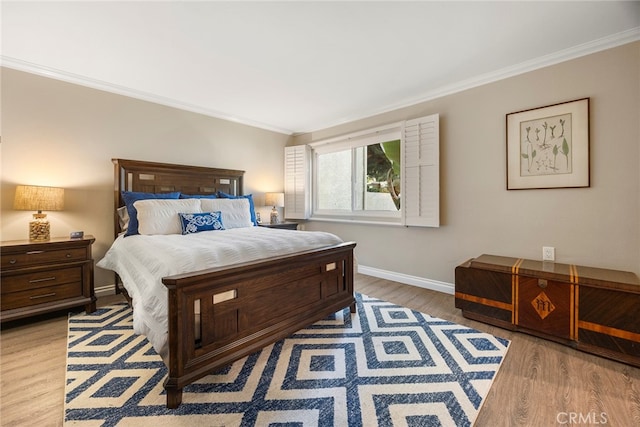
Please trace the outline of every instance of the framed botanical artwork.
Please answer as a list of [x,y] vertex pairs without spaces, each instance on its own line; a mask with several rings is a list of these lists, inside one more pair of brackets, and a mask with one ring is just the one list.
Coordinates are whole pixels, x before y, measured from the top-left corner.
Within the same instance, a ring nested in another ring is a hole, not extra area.
[[589,132],[589,97],[572,101],[506,114],[507,166],[507,189],[530,189],[584,187],[590,187]]

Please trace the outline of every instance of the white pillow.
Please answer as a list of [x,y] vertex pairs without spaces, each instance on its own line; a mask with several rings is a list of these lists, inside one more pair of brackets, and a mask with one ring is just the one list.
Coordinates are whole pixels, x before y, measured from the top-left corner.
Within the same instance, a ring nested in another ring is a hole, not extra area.
[[222,223],[225,229],[248,227],[252,227],[253,225],[251,217],[248,198],[236,198],[238,199],[223,198],[209,199],[201,198],[201,207],[203,212],[212,212],[219,211],[222,213],[221,218]]
[[151,235],[182,234],[181,222],[178,213],[195,213],[202,212],[199,199],[147,199],[137,201],[133,204],[137,211],[137,216],[139,224],[138,228],[139,234],[146,235]]

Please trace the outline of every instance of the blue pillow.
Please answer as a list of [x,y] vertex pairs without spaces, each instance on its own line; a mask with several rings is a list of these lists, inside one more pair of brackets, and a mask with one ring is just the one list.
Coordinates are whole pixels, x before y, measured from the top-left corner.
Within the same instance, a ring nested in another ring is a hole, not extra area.
[[152,193],[136,192],[122,191],[122,197],[127,209],[129,216],[129,225],[124,237],[138,234],[138,226],[137,211],[133,205],[137,200],[156,199],[178,199],[181,192],[161,193]]
[[180,194],[180,199],[199,198],[215,199],[219,197],[215,194],[196,195],[192,195]]
[[221,230],[225,230],[221,218],[221,214],[220,210],[215,212],[195,213],[178,213],[181,221],[182,231],[183,235],[195,233],[203,231]]
[[256,226],[258,225],[256,217],[255,209],[252,194],[239,196],[232,195],[225,193],[219,190],[217,194],[219,198],[227,198],[232,199],[243,198],[247,198],[249,202],[249,205],[251,222]]

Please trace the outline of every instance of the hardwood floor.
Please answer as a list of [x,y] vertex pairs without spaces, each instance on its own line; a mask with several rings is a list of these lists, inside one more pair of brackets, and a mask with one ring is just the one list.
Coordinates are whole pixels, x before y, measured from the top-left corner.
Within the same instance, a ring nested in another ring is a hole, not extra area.
[[534,426],[581,425],[640,426],[640,369],[575,350],[569,347],[524,334],[509,331],[464,318],[454,306],[454,296],[362,275],[357,280],[356,290],[362,293],[511,340],[510,347],[476,421],[475,426]]
[[[510,348],[476,421],[475,426],[529,426],[580,425],[640,426],[640,369],[578,351],[565,346],[520,333],[515,333],[463,318],[454,305],[454,296],[362,275],[356,275],[356,291],[404,306],[511,340]],[[63,416],[66,349],[67,314],[60,314],[4,326],[0,338],[0,426],[61,426]],[[98,299],[98,306],[104,306],[122,299],[116,295]]]

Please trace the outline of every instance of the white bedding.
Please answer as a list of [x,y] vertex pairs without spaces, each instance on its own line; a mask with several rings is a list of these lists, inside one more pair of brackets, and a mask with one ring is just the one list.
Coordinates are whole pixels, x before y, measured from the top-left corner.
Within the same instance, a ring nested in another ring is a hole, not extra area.
[[167,290],[161,281],[162,277],[255,260],[313,249],[342,242],[341,238],[329,233],[275,229],[260,227],[246,227],[215,231],[208,231],[186,235],[177,234],[165,235],[134,235],[126,237],[118,237],[102,259],[95,265],[99,267],[117,272],[133,301],[134,309],[134,332],[145,335],[164,360],[168,360],[168,325],[167,321],[168,305]]

